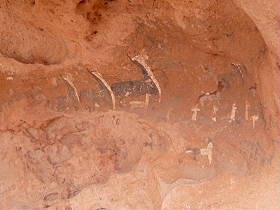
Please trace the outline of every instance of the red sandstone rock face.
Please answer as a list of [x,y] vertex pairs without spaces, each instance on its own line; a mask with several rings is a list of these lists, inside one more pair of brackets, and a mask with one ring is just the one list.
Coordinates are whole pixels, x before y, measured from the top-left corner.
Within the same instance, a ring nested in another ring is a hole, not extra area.
[[[277,205],[276,195],[278,180],[275,170],[264,168],[273,163],[278,144],[275,139],[279,137],[279,83],[278,24],[277,2],[219,1],[211,0],[206,2],[173,0],[158,1],[114,0],[51,0],[9,1],[0,1],[0,163],[1,167],[0,182],[0,208],[98,209],[102,208],[119,209],[205,209],[262,208],[271,208]],[[154,85],[151,91],[141,87],[145,77],[140,66],[135,65],[130,59],[137,55],[142,55],[158,81],[162,91],[162,99],[159,104]],[[111,97],[105,86],[94,78],[90,71],[100,72],[116,95],[116,111],[111,111]],[[209,165],[209,157],[199,154],[200,149],[205,149],[210,141],[213,146],[213,162]],[[197,120],[192,122],[192,108],[199,108]],[[230,122],[233,104],[237,107],[235,120]],[[254,129],[251,116],[258,116]],[[150,92],[148,109],[144,102]],[[130,104],[136,104],[139,108],[133,109]],[[263,202],[262,197],[270,198]],[[129,83],[129,88],[122,86]],[[131,90],[134,94],[126,93]]]
[[[188,185],[193,187],[216,180],[221,175],[225,174],[235,177],[241,177],[254,172],[257,167],[271,162],[273,147],[261,130],[255,133],[251,125],[241,125],[229,126],[226,122],[208,123],[204,121],[198,122],[165,123],[157,124],[142,119],[137,115],[126,112],[109,111],[89,114],[81,113],[47,119],[41,119],[40,123],[31,122],[20,126],[17,130],[12,132],[6,131],[1,133],[1,141],[6,146],[1,148],[1,161],[4,173],[13,172],[13,176],[0,179],[7,182],[2,184],[1,208],[24,208],[40,208],[48,206],[53,208],[70,203],[73,207],[90,208],[97,208],[104,205],[111,208],[115,205],[120,208],[124,206],[131,208],[136,206],[143,207],[147,205],[151,208],[161,208],[169,194],[180,186]],[[119,190],[123,189],[135,191],[135,195],[129,194],[133,197],[123,197],[121,193],[117,194],[117,200],[103,200],[96,203],[95,198],[98,194],[91,194],[86,190],[103,188],[104,187],[102,196],[110,195],[110,188]],[[207,146],[207,139],[213,143],[213,155],[211,165],[208,157],[199,154],[186,152],[191,150],[196,151]],[[83,203],[83,196],[91,195],[95,199]],[[149,201],[143,201],[143,197],[137,197],[138,193],[149,197]],[[23,188],[27,194],[10,199],[14,195],[19,195]],[[115,184],[114,179],[121,179]],[[7,164],[13,159],[13,164]],[[135,200],[130,204],[129,199]]]
[[57,36],[52,34],[51,31],[46,31],[42,28],[34,25],[18,17],[14,17],[9,13],[3,12],[0,19],[1,21],[1,37],[0,41],[1,51],[2,55],[12,58],[19,62],[29,64],[33,64],[38,63],[48,65],[53,64],[57,64],[62,63],[68,52],[67,48],[64,42],[61,38]]
[[[274,138],[279,138],[279,121],[278,117],[280,108],[279,105],[279,64],[279,35],[280,37],[279,30],[279,1],[271,1],[267,2],[261,1],[250,2],[252,1],[235,0],[236,4],[243,9],[254,22],[264,39],[264,40],[267,45],[269,53],[267,60],[261,66],[258,71],[259,73],[259,81],[261,85],[261,94],[262,100],[266,107],[267,107],[266,118],[271,123],[270,132]],[[264,85],[269,81],[271,81],[271,85]]]

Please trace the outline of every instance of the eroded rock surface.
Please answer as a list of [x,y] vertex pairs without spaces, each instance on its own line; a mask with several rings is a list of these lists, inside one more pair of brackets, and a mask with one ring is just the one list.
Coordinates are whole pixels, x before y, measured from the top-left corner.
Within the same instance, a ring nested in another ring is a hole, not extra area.
[[[277,152],[279,132],[279,82],[278,27],[279,17],[276,0],[268,2],[240,0],[226,1],[218,0],[200,1],[164,0],[160,1],[112,0],[81,0],[66,1],[56,0],[46,1],[40,0],[14,1],[2,0],[0,4],[0,175],[0,208],[29,209],[150,209],[250,209],[257,205],[263,209],[277,206],[278,164],[274,165],[274,156]],[[135,56],[143,56],[161,87],[162,94],[160,104],[157,96],[159,92],[130,59]],[[116,111],[111,111],[111,96],[89,72],[100,72],[117,97]],[[210,158],[205,152],[209,144],[213,150]],[[199,110],[195,119],[191,121],[193,109]],[[134,108],[130,104],[142,105]]]

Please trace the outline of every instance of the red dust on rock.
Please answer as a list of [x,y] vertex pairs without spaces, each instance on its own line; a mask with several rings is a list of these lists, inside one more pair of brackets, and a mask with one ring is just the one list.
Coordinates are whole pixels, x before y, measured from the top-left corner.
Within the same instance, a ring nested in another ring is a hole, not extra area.
[[[279,108],[277,84],[279,73],[275,66],[276,55],[273,23],[277,18],[272,19],[274,12],[269,3],[211,0],[207,2],[194,1],[166,0],[162,1],[90,0],[61,1],[57,0],[9,1],[0,1],[0,162],[1,166],[0,183],[0,208],[61,209],[218,209],[275,209],[279,206],[278,189],[278,137]],[[160,103],[154,86],[149,86],[140,66],[135,65],[130,58],[140,55],[145,58],[161,89],[162,95]],[[112,98],[107,88],[89,73],[98,72],[108,84],[116,97],[116,110],[111,112]],[[194,108],[198,112],[196,117],[192,117]],[[212,153],[205,153],[210,144]],[[139,104],[137,109],[130,104]]]

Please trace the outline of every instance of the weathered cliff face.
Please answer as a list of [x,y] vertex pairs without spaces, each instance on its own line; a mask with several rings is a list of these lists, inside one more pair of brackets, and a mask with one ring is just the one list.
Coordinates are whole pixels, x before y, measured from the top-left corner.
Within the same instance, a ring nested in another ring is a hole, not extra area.
[[[280,85],[279,80],[280,76],[279,51],[280,53],[279,42],[280,44],[279,37],[280,37],[279,28],[280,24],[279,11],[280,6],[278,1],[271,1],[267,2],[259,0],[257,1],[235,0],[233,1],[237,8],[233,7],[229,2],[226,2],[225,11],[230,4],[232,10],[243,10],[239,13],[241,21],[243,15],[247,14],[256,26],[264,40],[266,45],[264,54],[262,60],[258,65],[254,71],[256,79],[256,83],[258,83],[259,94],[267,123],[267,128],[273,138],[278,140],[279,136],[280,127],[279,120],[279,99]],[[178,4],[173,1],[173,7],[177,9],[175,16],[177,19],[180,26],[185,27],[181,17],[186,15],[186,11],[191,10],[190,7],[186,8],[185,2]],[[243,45],[241,48],[246,51],[247,46]],[[252,45],[254,42],[252,39],[251,41]],[[244,56],[242,52],[239,55]],[[228,16],[224,12],[225,17]],[[219,15],[223,14],[221,11]]]
[[252,19],[260,31],[268,47],[269,52],[274,56],[274,57],[279,58],[279,8],[280,6],[279,1],[275,0],[269,1],[267,2],[259,0],[252,2],[253,1],[243,0],[235,0],[234,2],[241,8],[242,8],[247,15]]
[[235,0],[235,2],[238,6],[244,10],[257,26],[267,46],[268,53],[267,60],[260,67],[258,71],[261,90],[262,103],[264,104],[266,111],[266,118],[268,122],[270,130],[275,139],[279,138],[279,105],[279,91],[280,85],[279,80],[280,76],[279,74],[280,70],[279,57],[280,48],[279,47],[280,43],[279,39],[280,35],[279,29],[280,25],[280,21],[279,12],[280,4],[278,0],[270,1],[263,1],[259,0],[254,2],[245,0]]
[[[248,70],[251,83],[256,83],[267,124],[267,128],[274,138],[278,138],[279,88],[279,26],[278,1],[236,1],[232,2],[210,1],[204,3],[188,1],[145,1],[141,2],[131,1],[54,1],[38,1],[31,1],[1,2],[1,27],[0,52],[6,58],[11,58],[7,65],[12,67],[13,71],[25,72],[39,67],[35,65],[26,67],[20,64],[39,64],[50,65],[54,64],[63,68],[79,64],[88,64],[106,74],[115,71],[121,71],[119,64],[126,59],[124,55],[129,52],[133,54],[144,50],[156,53],[155,47],[159,49],[157,53],[168,54],[168,46],[177,39],[185,39],[170,56],[182,61],[182,53],[194,60],[193,56],[188,56],[191,51],[204,52],[208,55],[212,54],[212,58],[224,56],[233,62],[244,64]],[[196,89],[199,95],[203,88],[189,85],[189,88]],[[7,59],[3,59],[2,65],[4,70]],[[108,64],[115,67],[111,71]],[[258,31],[253,32],[256,25]],[[160,31],[152,32],[153,28]],[[162,68],[160,65],[154,68]],[[186,80],[186,84],[192,82]],[[189,51],[184,52],[182,48]],[[181,55],[176,55],[179,51]],[[169,39],[173,36],[174,40]]]
[[[278,205],[278,176],[275,165],[279,134],[279,1],[219,0],[196,1],[188,0],[21,0],[16,1],[4,0],[0,2],[0,164],[2,170],[0,176],[0,208],[31,209],[45,208],[54,209],[187,209],[231,209],[270,208]],[[267,200],[259,199],[266,196]]]

